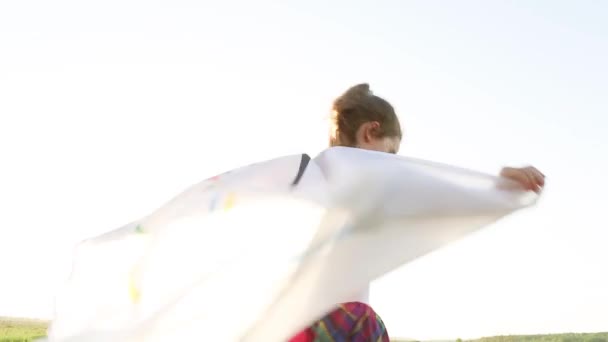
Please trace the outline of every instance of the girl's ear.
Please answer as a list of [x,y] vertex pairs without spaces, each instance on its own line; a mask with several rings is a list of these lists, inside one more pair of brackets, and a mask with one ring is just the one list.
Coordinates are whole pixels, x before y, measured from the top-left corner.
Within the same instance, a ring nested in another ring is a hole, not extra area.
[[378,138],[378,134],[380,130],[380,126],[379,122],[371,121],[372,122],[367,122],[361,125],[358,130],[356,135],[356,139],[357,139],[356,143],[359,147],[363,147],[368,145],[374,142]]
[[378,138],[378,134],[380,129],[380,123],[376,121],[372,121],[374,122],[370,122],[363,124],[366,125],[365,132],[365,141],[366,143],[370,143],[374,141],[374,140]]

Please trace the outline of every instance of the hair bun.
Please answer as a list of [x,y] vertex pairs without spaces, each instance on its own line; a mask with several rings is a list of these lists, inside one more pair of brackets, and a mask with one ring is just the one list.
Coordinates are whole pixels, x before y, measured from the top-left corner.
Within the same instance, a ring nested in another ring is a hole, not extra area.
[[369,84],[363,83],[351,87],[344,93],[334,101],[333,110],[337,112],[341,112],[351,107],[355,104],[359,102],[364,98],[374,94],[371,92]]
[[343,96],[367,96],[372,95],[369,84],[365,83],[364,83],[353,86],[346,91]]

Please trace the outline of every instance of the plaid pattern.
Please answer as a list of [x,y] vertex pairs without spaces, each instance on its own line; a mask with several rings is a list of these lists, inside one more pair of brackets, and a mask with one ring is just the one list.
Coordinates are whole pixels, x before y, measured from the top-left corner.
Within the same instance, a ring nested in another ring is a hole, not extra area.
[[337,309],[333,311],[315,323],[308,329],[304,331],[290,341],[327,342],[341,342],[345,341],[360,342],[390,342],[385,326],[380,317],[376,314],[372,308],[365,304],[357,302],[351,302],[339,305]]

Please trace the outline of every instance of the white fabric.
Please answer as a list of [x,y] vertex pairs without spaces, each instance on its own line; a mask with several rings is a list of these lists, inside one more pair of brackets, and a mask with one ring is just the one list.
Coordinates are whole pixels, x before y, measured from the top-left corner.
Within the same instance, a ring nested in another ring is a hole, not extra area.
[[78,247],[72,276],[58,297],[55,318],[49,331],[49,341],[273,341],[284,341],[354,293],[365,288],[373,279],[535,201],[537,196],[525,192],[507,180],[456,168],[388,154],[347,148],[330,148],[312,160],[297,186],[291,186],[300,165],[301,155],[288,156],[242,168],[192,187],[150,215],[115,231],[84,242]]
[[348,302],[358,302],[365,303],[369,305],[370,303],[370,288],[369,283],[367,286],[355,293],[350,296],[346,297],[345,301]]

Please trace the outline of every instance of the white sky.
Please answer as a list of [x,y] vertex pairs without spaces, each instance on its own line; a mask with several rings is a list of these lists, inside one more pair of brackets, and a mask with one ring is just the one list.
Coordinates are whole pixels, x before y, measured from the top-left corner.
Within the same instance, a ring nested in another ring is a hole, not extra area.
[[290,153],[318,153],[326,144],[326,118],[331,100],[349,86],[364,80],[397,107],[406,131],[402,154],[496,173],[502,165],[537,165],[547,176],[548,187],[539,205],[407,266],[376,282],[371,299],[393,335],[421,338],[450,338],[502,334],[608,330],[608,237],[605,211],[608,165],[608,103],[605,96],[608,90],[608,3],[599,1],[310,1],[105,1],[4,1],[0,3],[0,157],[0,315],[51,317],[54,293],[68,275],[73,245],[82,239],[116,228],[153,210],[187,186],[219,172],[255,161]]

